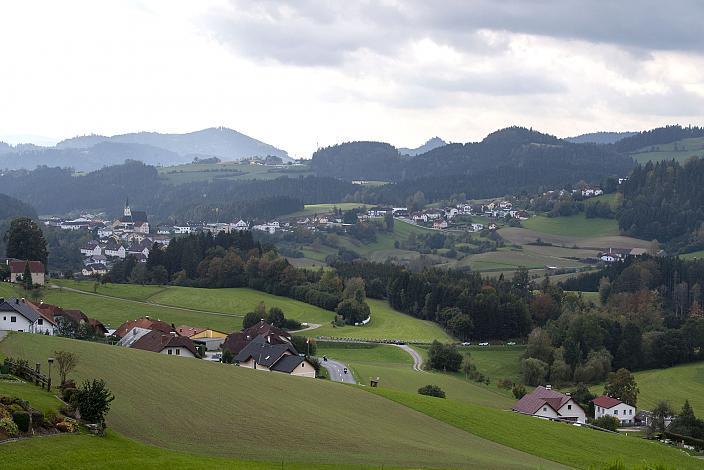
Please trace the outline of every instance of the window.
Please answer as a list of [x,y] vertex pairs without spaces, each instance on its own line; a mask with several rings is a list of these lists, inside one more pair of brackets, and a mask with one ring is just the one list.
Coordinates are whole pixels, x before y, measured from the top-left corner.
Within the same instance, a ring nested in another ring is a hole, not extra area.
[[10,322],[14,322],[13,323],[17,321],[16,316],[11,316],[10,318]]
[[305,363],[303,363],[305,362],[301,363],[301,367],[304,368],[305,367]]
[[173,353],[172,349],[168,349],[168,354],[170,355],[174,354]]
[[180,348],[177,348],[175,351],[176,356],[177,355],[180,355]]
[[567,406],[567,409],[570,410],[572,409],[572,405],[571,404]]
[[543,412],[546,412],[547,410],[547,408],[545,407],[543,407]]
[[41,319],[38,319],[38,325],[43,325],[43,319],[39,318]]
[[629,409],[629,415],[632,415],[633,413],[633,409]]
[[614,415],[618,415],[618,410],[614,410]]

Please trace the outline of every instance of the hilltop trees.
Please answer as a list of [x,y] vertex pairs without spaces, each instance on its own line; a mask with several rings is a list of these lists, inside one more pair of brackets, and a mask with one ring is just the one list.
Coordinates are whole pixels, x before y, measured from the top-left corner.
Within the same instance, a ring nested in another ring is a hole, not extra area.
[[10,227],[5,236],[5,240],[7,245],[6,252],[6,257],[26,260],[35,260],[42,261],[46,267],[48,256],[47,243],[41,230],[37,224],[29,217],[21,217],[15,219],[11,222]]

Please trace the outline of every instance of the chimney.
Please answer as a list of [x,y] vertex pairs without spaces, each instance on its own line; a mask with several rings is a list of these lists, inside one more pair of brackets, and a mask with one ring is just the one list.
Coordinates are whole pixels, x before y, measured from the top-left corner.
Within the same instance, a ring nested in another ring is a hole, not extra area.
[[546,384],[545,388],[548,390],[551,390],[551,386],[550,384]]
[[145,315],[145,319],[150,320],[150,317],[147,315]]
[[21,298],[21,302],[24,303],[25,303],[25,298]]

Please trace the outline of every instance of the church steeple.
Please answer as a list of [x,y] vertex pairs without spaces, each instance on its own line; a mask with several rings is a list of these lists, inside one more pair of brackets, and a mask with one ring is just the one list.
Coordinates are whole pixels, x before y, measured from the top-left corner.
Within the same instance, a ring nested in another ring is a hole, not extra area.
[[124,217],[131,217],[131,210],[129,204],[129,198],[127,197],[126,199],[124,211]]

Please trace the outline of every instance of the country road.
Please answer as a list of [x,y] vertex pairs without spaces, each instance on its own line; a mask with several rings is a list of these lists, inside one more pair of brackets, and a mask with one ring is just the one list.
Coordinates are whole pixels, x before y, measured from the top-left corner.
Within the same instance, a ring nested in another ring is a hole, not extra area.
[[320,357],[320,362],[323,367],[327,370],[329,374],[330,380],[337,382],[356,384],[356,382],[350,370],[348,370],[347,374],[344,373],[344,370],[347,366],[341,362],[335,360],[329,359],[327,361],[323,361]]
[[416,351],[407,345],[403,344],[404,345],[395,345],[408,353],[412,357],[413,361],[413,370],[421,372],[423,371],[422,367],[423,359],[421,355]]

